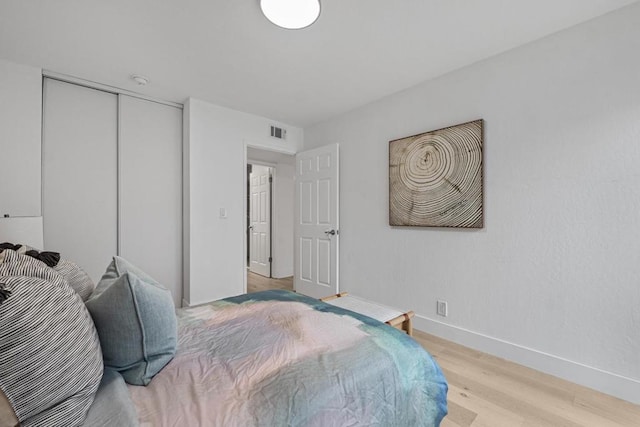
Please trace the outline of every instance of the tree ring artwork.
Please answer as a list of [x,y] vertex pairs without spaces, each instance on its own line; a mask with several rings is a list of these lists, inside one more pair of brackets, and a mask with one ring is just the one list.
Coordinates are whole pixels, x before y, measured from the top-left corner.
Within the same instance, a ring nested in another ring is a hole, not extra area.
[[482,228],[484,224],[483,209],[483,120],[474,121],[391,141],[389,145],[389,224],[393,226],[450,227],[463,228]]

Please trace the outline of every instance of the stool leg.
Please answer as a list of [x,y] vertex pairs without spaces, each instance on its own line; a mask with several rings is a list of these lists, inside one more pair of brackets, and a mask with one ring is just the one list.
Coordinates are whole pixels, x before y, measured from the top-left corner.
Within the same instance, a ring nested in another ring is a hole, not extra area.
[[403,328],[409,336],[413,336],[412,318],[406,318],[408,319],[403,322]]

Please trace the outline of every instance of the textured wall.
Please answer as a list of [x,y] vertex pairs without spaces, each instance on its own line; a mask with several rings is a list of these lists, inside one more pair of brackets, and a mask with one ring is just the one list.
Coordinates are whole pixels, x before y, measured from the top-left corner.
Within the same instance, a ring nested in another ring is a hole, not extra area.
[[[640,196],[640,59],[640,5],[635,5],[438,78],[305,130],[305,149],[336,142],[341,143],[341,283],[341,288],[361,296],[417,311],[419,327],[436,326],[450,337],[562,376],[565,358],[577,373],[564,375],[636,402],[640,399]],[[477,231],[440,229],[391,228],[388,224],[388,141],[480,118],[485,120],[485,228]],[[436,301],[440,298],[449,302],[449,317],[436,317]],[[502,351],[506,346],[519,351]]]

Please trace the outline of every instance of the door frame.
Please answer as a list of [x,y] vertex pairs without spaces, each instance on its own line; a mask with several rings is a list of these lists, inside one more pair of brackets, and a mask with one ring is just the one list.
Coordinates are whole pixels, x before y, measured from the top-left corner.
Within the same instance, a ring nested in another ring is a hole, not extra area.
[[[272,176],[275,176],[276,165],[275,164],[263,161],[249,161],[247,152],[247,148],[251,148],[263,151],[277,153],[295,157],[296,153],[289,150],[282,150],[275,148],[265,147],[264,145],[251,143],[250,141],[244,140],[244,151],[242,167],[243,167],[243,175],[246,179],[248,164],[255,164],[272,167]],[[246,261],[246,257],[248,245],[247,236],[246,221],[242,220],[243,225],[241,230],[243,242],[243,264],[243,292],[247,293],[247,274],[248,270]],[[246,182],[243,181],[243,216],[246,215],[248,208],[247,203],[248,193]],[[273,225],[274,203],[271,204],[272,239],[273,241],[274,234]],[[272,196],[278,184],[277,179],[274,178],[271,190],[272,190]],[[273,262],[271,267],[273,270]]]

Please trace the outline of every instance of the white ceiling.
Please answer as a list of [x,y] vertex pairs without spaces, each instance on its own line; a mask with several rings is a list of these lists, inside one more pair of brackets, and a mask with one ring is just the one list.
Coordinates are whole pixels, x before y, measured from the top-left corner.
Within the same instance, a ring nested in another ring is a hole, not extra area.
[[[258,0],[0,0],[0,58],[131,90],[162,99],[181,102],[190,96],[301,127],[313,124],[385,96],[637,1],[627,0],[322,0],[322,15],[312,27],[296,31],[279,29],[262,17]],[[138,87],[129,78],[134,73],[148,76],[152,82],[146,87]]]

